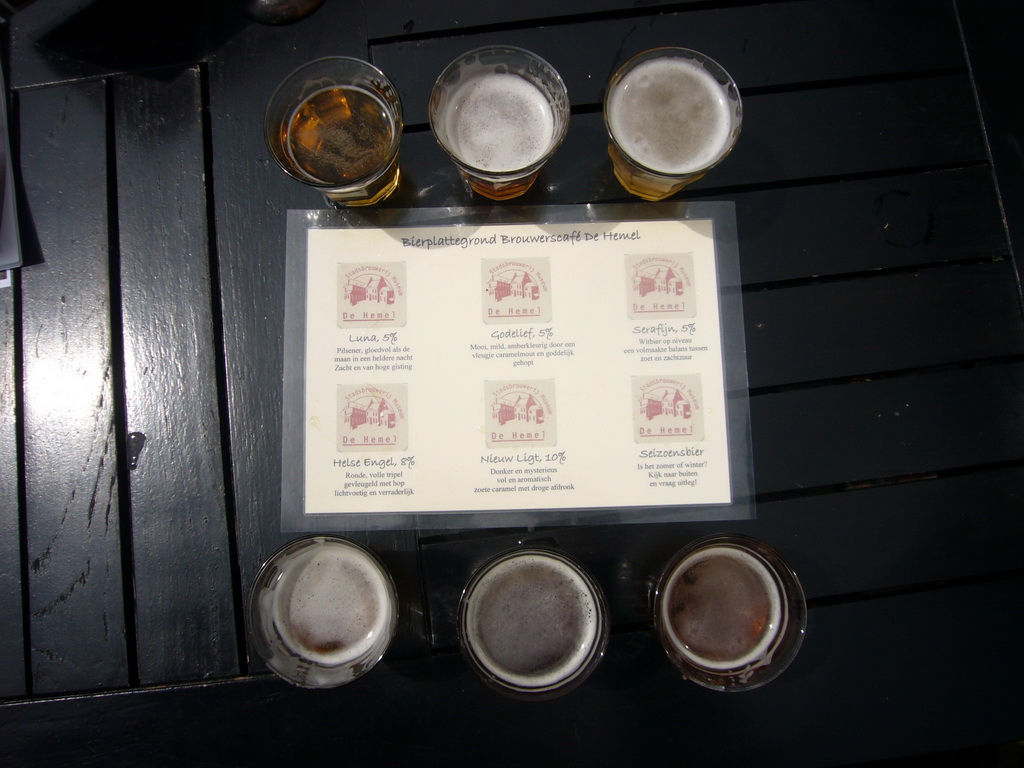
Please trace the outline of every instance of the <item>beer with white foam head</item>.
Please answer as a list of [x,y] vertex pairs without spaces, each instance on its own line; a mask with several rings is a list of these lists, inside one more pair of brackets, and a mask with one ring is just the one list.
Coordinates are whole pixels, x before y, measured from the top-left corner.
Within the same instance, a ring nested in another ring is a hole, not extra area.
[[586,679],[602,658],[608,635],[607,605],[599,586],[578,563],[562,553],[542,548],[525,548],[500,555],[479,570],[465,591],[460,605],[459,620],[460,646],[471,667],[489,686],[514,697],[528,699],[547,699],[570,691]]
[[742,105],[736,84],[725,70],[703,54],[683,48],[660,48],[645,52],[631,59],[614,74],[607,88],[604,105],[604,117],[609,139],[609,152],[616,177],[628,192],[647,200],[661,200],[700,178],[729,154],[736,142],[742,125]]
[[451,63],[439,76],[430,96],[429,117],[432,130],[439,144],[452,159],[461,175],[474,191],[490,199],[503,200],[519,196],[528,190],[537,177],[541,168],[561,143],[568,129],[569,101],[564,83],[554,68],[536,54],[511,46],[494,46],[472,50]]
[[249,601],[249,628],[256,648],[271,670],[288,681],[304,687],[325,688],[347,683],[365,673],[380,660],[391,641],[397,622],[397,598],[393,582],[385,566],[368,550],[352,541],[336,537],[316,536],[293,542],[277,552],[263,567],[254,582]]

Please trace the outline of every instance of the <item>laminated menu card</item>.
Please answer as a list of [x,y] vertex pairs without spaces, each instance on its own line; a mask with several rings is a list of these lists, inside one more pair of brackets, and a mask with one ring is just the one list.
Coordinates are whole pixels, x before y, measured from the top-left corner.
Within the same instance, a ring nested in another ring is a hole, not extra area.
[[750,517],[749,434],[734,218],[731,202],[607,207],[591,206],[350,212],[290,212],[287,253],[282,522],[285,529],[479,526]]

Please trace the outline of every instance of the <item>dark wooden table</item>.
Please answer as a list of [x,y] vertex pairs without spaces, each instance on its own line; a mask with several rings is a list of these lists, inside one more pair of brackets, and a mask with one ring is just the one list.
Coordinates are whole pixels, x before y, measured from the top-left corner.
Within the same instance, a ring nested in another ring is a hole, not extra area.
[[[970,765],[1022,764],[1024,661],[1017,616],[1024,593],[1024,323],[1015,257],[1024,246],[1023,69],[1016,40],[1024,15],[1015,0],[837,0],[656,2],[527,0],[502,5],[461,0],[330,0],[308,20],[278,28],[251,23],[232,2],[36,0],[2,23],[26,265],[0,300],[0,765],[245,765],[313,758],[356,764],[393,763],[638,765],[668,758],[691,765],[835,765],[938,753]],[[744,288],[757,520],[736,523],[623,526],[530,531],[370,532],[359,535],[391,566],[403,601],[399,634],[383,664],[352,685],[326,692],[301,691],[278,680],[248,651],[243,599],[261,561],[292,536],[278,529],[285,210],[323,207],[319,196],[281,174],[262,146],[261,115],[273,87],[294,65],[330,53],[369,58],[395,79],[404,100],[403,181],[389,208],[485,204],[462,188],[426,125],[426,95],[439,70],[463,50],[498,40],[535,50],[561,70],[574,104],[569,137],[522,204],[625,202],[607,160],[600,105],[608,75],[630,55],[661,44],[706,51],[736,76],[746,105],[745,131],[733,156],[680,198],[735,200]],[[781,550],[802,577],[810,605],[806,643],[787,674],[761,690],[733,695],[707,691],[680,679],[657,646],[647,610],[651,582],[674,550],[700,535],[720,529],[753,534]],[[457,652],[452,611],[472,564],[524,537],[550,540],[584,561],[609,593],[614,630],[607,657],[587,684],[561,700],[535,705],[507,701],[478,684]]]

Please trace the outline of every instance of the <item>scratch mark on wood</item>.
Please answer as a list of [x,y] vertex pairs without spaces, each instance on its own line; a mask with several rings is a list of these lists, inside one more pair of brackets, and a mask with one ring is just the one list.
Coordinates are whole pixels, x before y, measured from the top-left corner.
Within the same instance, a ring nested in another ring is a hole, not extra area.
[[56,611],[58,607],[69,600],[74,593],[80,586],[84,586],[87,582],[91,573],[91,560],[86,560],[86,569],[75,578],[61,594],[47,605],[33,612],[33,618],[43,618],[50,615]]

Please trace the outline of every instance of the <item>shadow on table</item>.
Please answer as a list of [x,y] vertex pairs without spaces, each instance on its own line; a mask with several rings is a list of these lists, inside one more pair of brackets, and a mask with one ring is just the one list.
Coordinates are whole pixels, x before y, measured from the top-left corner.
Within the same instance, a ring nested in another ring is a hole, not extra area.
[[75,69],[70,62],[84,62],[114,71],[128,71],[163,67],[167,65],[200,61],[249,23],[236,2],[210,2],[206,0],[149,0],[141,3],[134,0],[96,0],[41,35],[35,45],[52,54],[50,62],[59,67],[62,60],[69,60],[68,68]]
[[948,752],[902,758],[859,764],[850,768],[1017,768],[1024,764],[1024,741],[1006,744],[982,746]]

